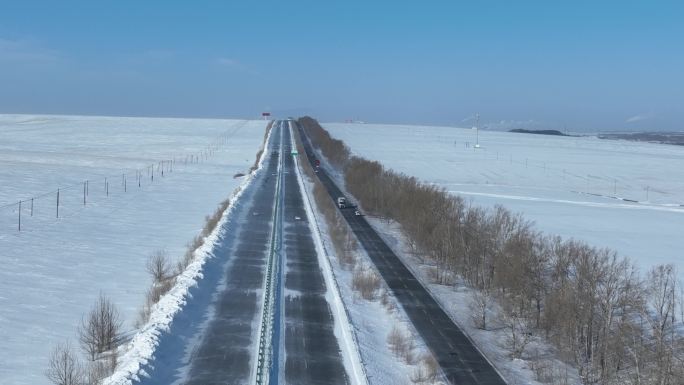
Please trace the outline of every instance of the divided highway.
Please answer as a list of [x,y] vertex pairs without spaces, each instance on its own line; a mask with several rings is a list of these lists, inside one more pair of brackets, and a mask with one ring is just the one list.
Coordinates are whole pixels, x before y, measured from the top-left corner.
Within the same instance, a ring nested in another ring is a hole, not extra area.
[[[446,378],[454,384],[505,385],[505,382],[494,368],[439,305],[430,294],[362,216],[356,216],[353,208],[340,210],[346,220],[384,279],[406,312],[416,329],[435,356]],[[316,173],[333,200],[345,195],[322,168]],[[315,168],[315,156],[310,141],[300,126],[299,130],[308,160]]]
[[263,168],[255,173],[254,179],[234,205],[231,217],[223,224],[219,242],[212,251],[215,257],[208,260],[203,269],[203,278],[191,291],[183,310],[175,316],[169,332],[161,335],[153,360],[143,368],[146,374],[134,380],[136,384],[154,385],[178,383],[195,385],[226,384],[349,384],[350,380],[345,368],[340,345],[334,332],[335,320],[326,296],[327,288],[319,263],[293,161],[290,125],[287,121],[275,121],[264,154]]

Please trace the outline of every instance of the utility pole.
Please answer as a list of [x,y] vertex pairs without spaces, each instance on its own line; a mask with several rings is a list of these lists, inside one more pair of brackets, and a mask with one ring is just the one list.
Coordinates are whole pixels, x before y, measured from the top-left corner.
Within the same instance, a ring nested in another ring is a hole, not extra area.
[[476,141],[475,148],[480,148],[479,141],[479,122],[480,116],[478,112],[476,115],[476,127],[475,125],[476,131]]

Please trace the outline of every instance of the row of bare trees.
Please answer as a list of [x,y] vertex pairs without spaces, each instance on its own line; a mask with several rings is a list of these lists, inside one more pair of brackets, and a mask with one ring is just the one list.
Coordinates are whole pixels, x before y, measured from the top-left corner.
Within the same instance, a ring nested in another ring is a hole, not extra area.
[[344,143],[334,140],[314,119],[306,118],[299,121],[314,145],[326,156],[335,159],[334,165],[343,171],[347,190],[353,194],[367,212],[396,221],[400,224],[415,251],[428,257],[437,265],[436,281],[447,285],[455,275],[477,290],[471,311],[477,326],[484,329],[491,327],[489,318],[495,306],[502,314],[496,326],[510,330],[508,340],[512,355],[524,358],[527,344],[532,337],[542,337],[556,348],[560,358],[576,367],[584,384],[680,384],[684,375],[684,340],[680,331],[684,324],[683,293],[672,265],[656,266],[643,276],[628,259],[619,257],[613,250],[593,248],[583,242],[545,235],[534,229],[530,222],[500,206],[490,209],[478,207],[435,186],[423,183],[414,178],[386,169],[379,163],[351,156]]

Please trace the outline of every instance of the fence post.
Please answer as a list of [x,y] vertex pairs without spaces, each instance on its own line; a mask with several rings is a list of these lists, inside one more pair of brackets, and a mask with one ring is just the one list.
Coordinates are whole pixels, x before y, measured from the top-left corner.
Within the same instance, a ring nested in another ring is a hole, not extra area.
[[124,175],[124,192],[127,192],[127,182],[125,174]]
[[21,231],[21,214],[22,206],[22,202],[20,199],[19,203],[18,218],[18,231]]
[[31,198],[31,206],[30,215],[33,216],[33,206],[34,198]]
[[56,213],[56,218],[59,218],[59,213],[60,191],[58,187],[57,192],[57,196]]
[[86,182],[84,182],[83,185],[83,205],[86,206]]

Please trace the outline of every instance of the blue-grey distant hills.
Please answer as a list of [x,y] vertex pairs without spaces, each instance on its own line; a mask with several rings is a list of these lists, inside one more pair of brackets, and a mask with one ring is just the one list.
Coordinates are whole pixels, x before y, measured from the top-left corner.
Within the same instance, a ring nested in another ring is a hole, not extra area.
[[561,136],[573,136],[561,132],[557,130],[547,130],[549,129],[544,130],[544,129],[540,130],[518,129],[512,129],[508,131],[511,132],[517,133],[534,134],[544,135]]
[[635,133],[609,133],[599,134],[598,137],[602,139],[626,140],[656,143],[663,144],[667,144],[684,146],[684,132],[637,132]]

